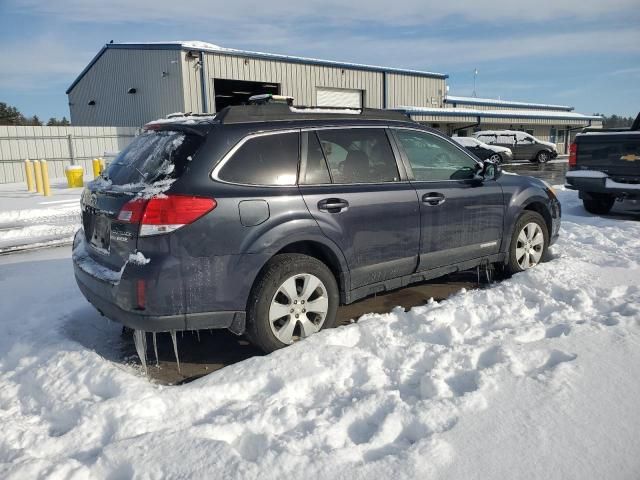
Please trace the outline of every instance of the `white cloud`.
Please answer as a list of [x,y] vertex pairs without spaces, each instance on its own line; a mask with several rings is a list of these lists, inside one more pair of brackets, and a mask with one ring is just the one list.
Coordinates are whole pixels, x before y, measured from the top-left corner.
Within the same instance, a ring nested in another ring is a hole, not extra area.
[[250,24],[281,22],[286,25],[304,18],[335,24],[372,21],[377,23],[413,25],[429,24],[450,16],[473,21],[496,22],[508,20],[524,22],[533,22],[543,20],[556,20],[561,17],[576,18],[597,18],[603,15],[618,14],[624,11],[635,12],[638,5],[637,0],[610,0],[603,2],[576,0],[539,0],[533,4],[510,0],[467,1],[405,0],[391,3],[387,0],[354,0],[347,2],[340,0],[309,1],[273,0],[258,4],[250,0],[219,1],[191,0],[187,3],[173,0],[111,0],[107,2],[100,0],[59,0],[54,2],[38,0],[9,0],[14,9],[57,16],[70,20],[104,22],[190,21],[198,23],[211,22],[212,32],[217,28],[215,22],[244,19]]

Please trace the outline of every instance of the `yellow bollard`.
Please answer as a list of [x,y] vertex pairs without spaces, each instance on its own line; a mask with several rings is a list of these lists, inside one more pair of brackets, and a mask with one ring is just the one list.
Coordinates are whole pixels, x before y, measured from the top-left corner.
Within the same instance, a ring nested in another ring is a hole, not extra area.
[[32,163],[29,159],[25,159],[25,175],[27,184],[27,188],[29,192],[31,192],[35,191],[34,172],[34,168]]
[[92,166],[94,179],[98,177],[100,174],[100,163],[98,158],[94,158],[92,161]]
[[47,161],[43,159],[40,163],[41,163],[42,176],[43,186],[43,195],[46,196],[50,196],[51,194],[50,188],[50,184],[48,172],[48,168]]
[[36,160],[32,163],[34,163],[35,174],[36,192],[42,194],[43,192],[43,188],[42,173],[40,161]]

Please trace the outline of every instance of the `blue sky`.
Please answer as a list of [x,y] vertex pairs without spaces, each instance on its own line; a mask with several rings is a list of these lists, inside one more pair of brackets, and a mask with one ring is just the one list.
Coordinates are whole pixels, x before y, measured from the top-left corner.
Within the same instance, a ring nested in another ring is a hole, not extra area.
[[69,115],[65,89],[106,42],[184,40],[201,40],[227,47],[449,73],[450,94],[470,96],[473,90],[473,70],[478,69],[476,96],[571,105],[579,112],[636,115],[640,109],[640,0],[541,0],[527,3],[509,0],[443,2],[427,0],[353,0],[347,4],[342,0],[310,1],[273,0],[269,2],[190,0],[186,3],[175,0],[111,0],[107,2],[90,0],[0,0],[0,100],[16,106],[26,114],[42,117]]

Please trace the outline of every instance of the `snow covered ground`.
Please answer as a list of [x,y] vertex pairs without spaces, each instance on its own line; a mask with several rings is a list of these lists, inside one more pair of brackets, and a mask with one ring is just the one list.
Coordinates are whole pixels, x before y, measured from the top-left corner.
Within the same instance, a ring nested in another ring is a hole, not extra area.
[[98,316],[74,285],[68,247],[0,257],[0,317],[3,327],[0,343],[0,478],[328,478],[451,478],[632,479],[640,476],[640,222],[629,217],[599,218],[585,213],[574,192],[560,191],[564,212],[562,235],[549,262],[487,289],[462,292],[440,303],[433,302],[406,312],[400,307],[385,315],[366,314],[358,323],[328,331],[273,354],[240,362],[186,385],[170,387],[150,383],[138,367],[114,360],[121,341],[119,329]]
[[72,242],[73,235],[80,225],[80,196],[83,188],[76,188],[70,189],[66,187],[66,180],[54,179],[51,183],[52,196],[46,197],[34,192],[28,192],[24,183],[2,184],[0,190],[0,253],[10,251],[47,245],[57,245]]

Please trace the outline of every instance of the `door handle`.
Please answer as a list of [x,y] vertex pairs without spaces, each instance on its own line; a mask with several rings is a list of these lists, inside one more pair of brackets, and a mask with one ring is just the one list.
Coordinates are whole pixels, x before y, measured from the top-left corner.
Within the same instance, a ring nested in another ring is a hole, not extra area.
[[442,193],[431,192],[426,194],[422,198],[422,202],[430,206],[437,206],[443,204],[445,201],[445,197]]
[[348,208],[349,204],[346,200],[337,198],[330,198],[318,201],[318,209],[330,213],[338,213]]

